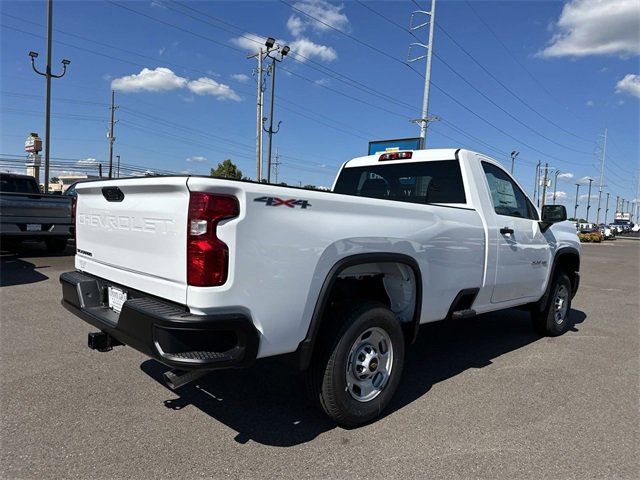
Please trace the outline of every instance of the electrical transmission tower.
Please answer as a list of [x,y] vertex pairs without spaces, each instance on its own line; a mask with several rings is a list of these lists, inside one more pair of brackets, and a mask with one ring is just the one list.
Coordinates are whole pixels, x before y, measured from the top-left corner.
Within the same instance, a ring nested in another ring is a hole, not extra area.
[[[412,63],[422,59],[426,58],[426,64],[424,90],[421,117],[414,121],[420,124],[420,135],[422,148],[426,148],[426,135],[429,122],[438,121],[438,117],[429,115],[429,103],[430,83],[432,64],[432,57],[434,36],[436,0],[431,0],[431,11],[417,10],[412,13],[409,28],[412,33],[421,29],[427,26],[429,27],[428,39],[428,43],[415,42],[410,44],[407,61],[408,63]],[[411,53],[414,47],[426,51],[426,52],[413,57]],[[422,19],[414,23],[414,18]],[[429,20],[423,20],[426,16]]]

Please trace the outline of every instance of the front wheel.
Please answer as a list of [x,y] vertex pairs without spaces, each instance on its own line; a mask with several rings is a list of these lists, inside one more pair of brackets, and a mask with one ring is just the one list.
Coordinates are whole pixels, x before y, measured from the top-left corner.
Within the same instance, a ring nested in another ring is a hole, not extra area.
[[390,401],[398,386],[403,368],[405,347],[403,330],[394,314],[383,303],[367,302],[347,313],[335,323],[339,326],[334,333],[324,335],[322,342],[312,361],[312,365],[307,375],[307,385],[313,400],[317,401],[328,416],[339,424],[350,427],[361,425],[378,417]]
[[569,315],[571,308],[571,282],[568,276],[563,272],[558,272],[554,277],[551,287],[551,294],[546,303],[545,307],[540,310],[539,305],[534,306],[531,313],[534,327],[539,334],[547,336],[558,336],[565,332],[569,326]]

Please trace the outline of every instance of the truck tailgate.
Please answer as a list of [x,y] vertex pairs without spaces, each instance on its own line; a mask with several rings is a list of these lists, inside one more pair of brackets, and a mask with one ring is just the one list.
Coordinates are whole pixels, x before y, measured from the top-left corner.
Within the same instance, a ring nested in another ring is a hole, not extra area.
[[186,247],[189,194],[186,177],[152,177],[84,183],[77,186],[78,198],[76,217],[76,268],[121,285],[181,303],[186,303]]
[[0,214],[5,222],[11,221],[17,223],[30,223],[36,220],[40,223],[60,223],[71,224],[71,199],[67,197],[51,195],[12,193],[3,192],[0,196]]

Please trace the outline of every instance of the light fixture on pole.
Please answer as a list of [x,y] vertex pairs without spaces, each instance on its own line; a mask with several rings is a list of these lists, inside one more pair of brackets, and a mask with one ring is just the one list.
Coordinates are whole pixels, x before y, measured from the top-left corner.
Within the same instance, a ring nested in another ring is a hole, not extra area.
[[50,121],[51,89],[51,78],[60,78],[65,75],[67,67],[71,62],[67,59],[63,59],[61,62],[63,66],[63,70],[61,74],[55,75],[51,73],[52,36],[53,31],[52,26],[53,4],[53,0],[48,0],[47,5],[47,15],[48,19],[47,26],[47,48],[46,71],[42,72],[37,69],[35,65],[35,60],[38,56],[38,52],[30,51],[31,63],[33,70],[38,74],[46,78],[45,118],[45,161],[44,184],[44,192],[48,194],[49,180],[50,152]]
[[[277,133],[279,130],[281,122],[278,122],[277,128],[273,130],[273,118],[275,91],[275,84],[276,62],[280,62],[290,53],[290,47],[287,45],[281,47],[275,44],[275,40],[271,37],[264,43],[267,47],[266,57],[267,56],[273,60],[269,68],[269,73],[271,76],[270,103],[269,125],[268,129],[264,128],[269,137],[268,142],[267,165],[267,183],[270,183],[271,171],[272,142],[273,138],[273,134]],[[275,51],[275,56],[270,54]]]

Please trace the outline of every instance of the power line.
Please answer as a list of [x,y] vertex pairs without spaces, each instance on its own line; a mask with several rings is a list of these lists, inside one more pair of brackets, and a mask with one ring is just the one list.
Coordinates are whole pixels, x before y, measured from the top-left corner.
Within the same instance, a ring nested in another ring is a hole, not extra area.
[[[538,86],[541,89],[552,99],[556,102],[565,106],[566,109],[576,118],[581,121],[567,106],[567,105],[552,94],[518,59],[510,50],[488,24],[473,7],[469,1],[467,0],[466,3],[468,7],[480,21],[491,34],[498,43],[512,59]],[[588,139],[582,138],[586,141],[590,141]]]
[[507,86],[488,69],[483,65],[458,42],[436,21],[436,26],[468,57],[489,76],[526,107],[537,115],[557,128],[570,135],[581,140],[592,144],[593,140],[578,135],[566,129],[538,111]]
[[[508,92],[529,109],[548,122],[564,132],[593,144],[593,140],[587,140],[567,130],[539,112],[508,87],[494,75],[461,45],[441,26],[439,22],[435,22],[436,26],[459,48],[477,65],[494,80]],[[442,58],[434,52],[435,56],[456,75],[460,78],[478,93],[517,122],[538,135],[559,146],[578,153],[589,154],[586,152],[577,150],[560,143],[546,136],[514,116],[509,112],[497,104],[477,88]],[[417,38],[411,31],[359,0],[357,0],[357,3],[379,16],[402,31],[411,35],[415,38]]]
[[577,153],[589,155],[589,152],[581,151],[565,145],[554,140],[522,121],[514,115],[493,100],[469,81],[447,62],[434,52],[434,56],[452,72],[477,93],[516,122],[529,130],[533,133],[558,146],[572,151]]

